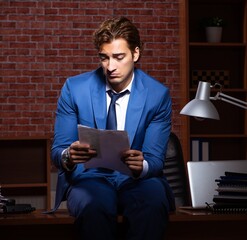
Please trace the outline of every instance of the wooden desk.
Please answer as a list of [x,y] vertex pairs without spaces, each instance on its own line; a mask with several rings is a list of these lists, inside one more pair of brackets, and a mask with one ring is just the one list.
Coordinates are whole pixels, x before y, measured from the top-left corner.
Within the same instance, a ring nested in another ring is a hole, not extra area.
[[[164,239],[169,240],[209,240],[225,240],[232,239],[237,240],[246,239],[247,214],[213,214],[205,212],[192,212],[189,214],[178,212],[170,213],[170,220],[168,229]],[[74,218],[68,215],[67,210],[60,210],[53,214],[42,214],[42,212],[38,210],[34,212],[26,214],[14,214],[6,215],[0,214],[0,237],[7,237],[6,240],[41,240],[45,239],[60,240],[77,240],[75,233],[75,229],[73,224]],[[121,216],[119,219],[119,224],[123,224]]]
[[170,214],[170,220],[167,233],[166,234],[166,240],[229,240],[237,240],[246,239],[247,214],[213,214],[209,212],[201,211],[189,211],[189,213],[182,213],[178,211],[178,212]]
[[77,240],[73,223],[74,223],[74,218],[70,216],[66,210],[60,210],[53,214],[43,214],[41,210],[37,210],[31,213],[17,214],[0,214],[0,237],[4,240],[2,237],[6,237],[5,240],[45,240],[43,239],[52,240]]

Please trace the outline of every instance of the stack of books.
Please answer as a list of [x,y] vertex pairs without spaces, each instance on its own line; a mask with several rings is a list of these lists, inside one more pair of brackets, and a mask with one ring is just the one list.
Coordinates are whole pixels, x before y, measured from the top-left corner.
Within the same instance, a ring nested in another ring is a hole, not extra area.
[[225,176],[220,176],[220,178],[215,180],[217,183],[217,187],[216,191],[219,193],[216,195],[214,195],[213,200],[214,204],[213,207],[213,211],[217,213],[247,213],[247,173],[229,172],[225,172]]

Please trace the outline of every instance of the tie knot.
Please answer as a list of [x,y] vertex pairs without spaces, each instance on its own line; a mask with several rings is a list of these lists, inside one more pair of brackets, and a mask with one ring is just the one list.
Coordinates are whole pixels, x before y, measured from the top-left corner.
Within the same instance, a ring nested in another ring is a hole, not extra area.
[[114,105],[116,101],[121,97],[125,95],[128,91],[129,90],[125,90],[124,92],[119,93],[115,93],[111,90],[109,90],[108,93],[111,98],[112,105],[113,103]]

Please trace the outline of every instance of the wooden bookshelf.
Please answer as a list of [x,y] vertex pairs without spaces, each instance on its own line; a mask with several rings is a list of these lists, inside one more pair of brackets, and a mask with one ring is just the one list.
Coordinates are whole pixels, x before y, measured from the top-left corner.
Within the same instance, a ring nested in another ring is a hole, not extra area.
[[[180,31],[181,43],[181,78],[183,90],[183,95],[182,107],[195,97],[197,87],[193,81],[193,73],[199,70],[203,70],[210,73],[216,70],[224,71],[228,79],[223,87],[222,92],[233,97],[247,101],[247,18],[247,0],[180,0],[180,28],[184,28]],[[191,117],[183,116],[182,143],[185,162],[191,160],[191,148],[190,143],[193,138],[200,138],[209,142],[209,160],[237,160],[247,159],[247,111],[243,109],[219,100],[217,101],[212,101],[218,111],[220,116],[220,120],[214,120],[206,119],[203,121],[199,121]],[[205,30],[200,25],[201,19],[207,17],[212,17],[215,16],[220,16],[227,22],[223,29],[223,33],[221,42],[213,43],[206,42]],[[211,90],[211,96],[216,95],[216,90]]]
[[50,209],[50,141],[50,137],[9,137],[0,139],[0,154],[1,158],[0,163],[0,174],[1,194],[6,197],[15,199],[17,203],[29,203],[37,209]]

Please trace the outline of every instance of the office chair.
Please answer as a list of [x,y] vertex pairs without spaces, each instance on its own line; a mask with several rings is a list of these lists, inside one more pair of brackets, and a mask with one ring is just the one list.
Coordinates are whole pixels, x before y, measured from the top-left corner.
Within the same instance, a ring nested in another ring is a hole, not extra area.
[[175,199],[176,207],[188,205],[189,199],[187,184],[187,180],[185,167],[183,157],[182,149],[181,144],[178,138],[175,133],[171,132],[168,143],[165,162],[164,169],[163,171],[165,176],[173,191]]

